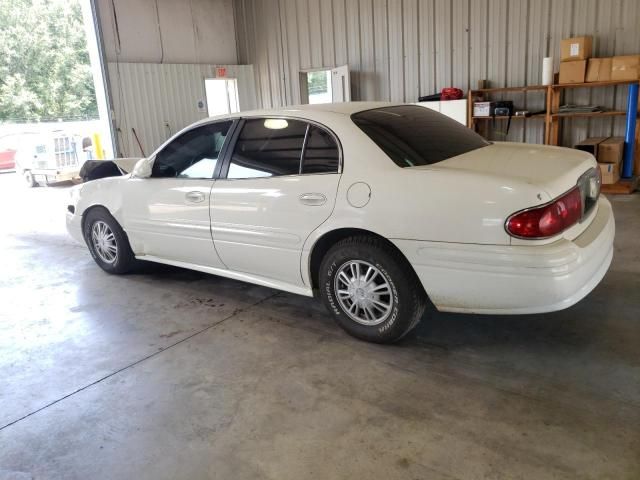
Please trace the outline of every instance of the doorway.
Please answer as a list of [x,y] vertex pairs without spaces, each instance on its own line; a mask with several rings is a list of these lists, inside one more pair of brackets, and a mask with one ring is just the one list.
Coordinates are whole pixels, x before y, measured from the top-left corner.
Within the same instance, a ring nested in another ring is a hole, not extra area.
[[300,72],[300,103],[305,104],[338,103],[351,101],[350,88],[349,69],[346,65],[334,68],[325,68]]
[[222,79],[218,78],[207,78],[205,81],[205,91],[208,115],[213,116],[235,113],[239,111],[239,105],[237,83],[237,79],[232,79],[226,78]]
[[318,71],[308,72],[307,77],[307,87],[309,104],[332,103],[331,72],[331,70],[320,70]]

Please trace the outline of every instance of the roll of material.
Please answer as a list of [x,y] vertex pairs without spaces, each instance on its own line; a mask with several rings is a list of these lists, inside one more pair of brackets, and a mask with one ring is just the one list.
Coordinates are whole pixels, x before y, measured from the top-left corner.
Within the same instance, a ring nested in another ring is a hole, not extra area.
[[551,85],[553,82],[553,57],[544,57],[542,67],[542,85]]

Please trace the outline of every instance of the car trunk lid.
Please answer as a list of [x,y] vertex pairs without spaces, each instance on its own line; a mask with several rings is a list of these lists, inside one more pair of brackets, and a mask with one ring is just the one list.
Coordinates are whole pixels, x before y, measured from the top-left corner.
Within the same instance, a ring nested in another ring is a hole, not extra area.
[[[504,179],[505,185],[509,185],[510,181],[529,184],[536,187],[544,195],[538,197],[539,201],[524,207],[533,208],[545,204],[561,196],[577,186],[580,190],[583,211],[580,221],[564,231],[563,236],[568,239],[574,239],[585,230],[593,219],[600,190],[599,178],[597,164],[593,156],[585,152],[567,148],[514,143],[498,142],[492,144],[429,166],[412,167],[418,169],[432,169],[459,170]],[[512,243],[531,242],[532,240],[512,238]],[[543,240],[534,240],[538,242],[550,242],[556,236]]]
[[587,171],[597,165],[593,156],[585,152],[566,148],[515,143],[497,142],[484,147],[446,160],[430,166],[413,168],[435,168],[458,169],[513,179],[535,185],[546,192],[552,200],[576,186],[579,178]]

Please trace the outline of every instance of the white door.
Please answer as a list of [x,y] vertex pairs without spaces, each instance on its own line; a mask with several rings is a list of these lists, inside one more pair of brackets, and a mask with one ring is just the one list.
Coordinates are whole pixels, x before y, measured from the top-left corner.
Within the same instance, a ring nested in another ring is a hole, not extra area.
[[210,222],[210,197],[214,173],[221,150],[232,121],[223,121],[208,124],[192,129],[178,136],[155,155],[152,177],[145,179],[131,179],[127,183],[123,207],[124,227],[129,236],[135,251],[168,260],[198,265],[224,268],[214,248]]
[[349,69],[348,65],[344,65],[331,70],[331,86],[332,102],[335,103],[347,102],[351,101],[350,88],[350,82]]
[[235,113],[239,111],[239,103],[237,83],[237,79],[225,78],[207,78],[205,81],[205,90],[207,105],[207,111],[209,116],[221,115]]
[[246,120],[233,150],[226,177],[216,181],[212,193],[211,215],[213,236],[216,249],[225,265],[230,269],[296,285],[303,285],[300,264],[302,248],[307,237],[329,217],[333,208],[339,180],[339,151],[334,137],[324,129],[302,121],[278,118],[256,118]]

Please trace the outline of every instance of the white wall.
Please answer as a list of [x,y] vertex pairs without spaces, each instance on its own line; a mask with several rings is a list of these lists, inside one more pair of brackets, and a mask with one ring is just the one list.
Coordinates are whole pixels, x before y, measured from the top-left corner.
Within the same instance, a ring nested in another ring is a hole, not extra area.
[[98,8],[106,58],[108,62],[182,63],[202,64],[237,64],[235,28],[234,23],[233,0],[95,0]]

